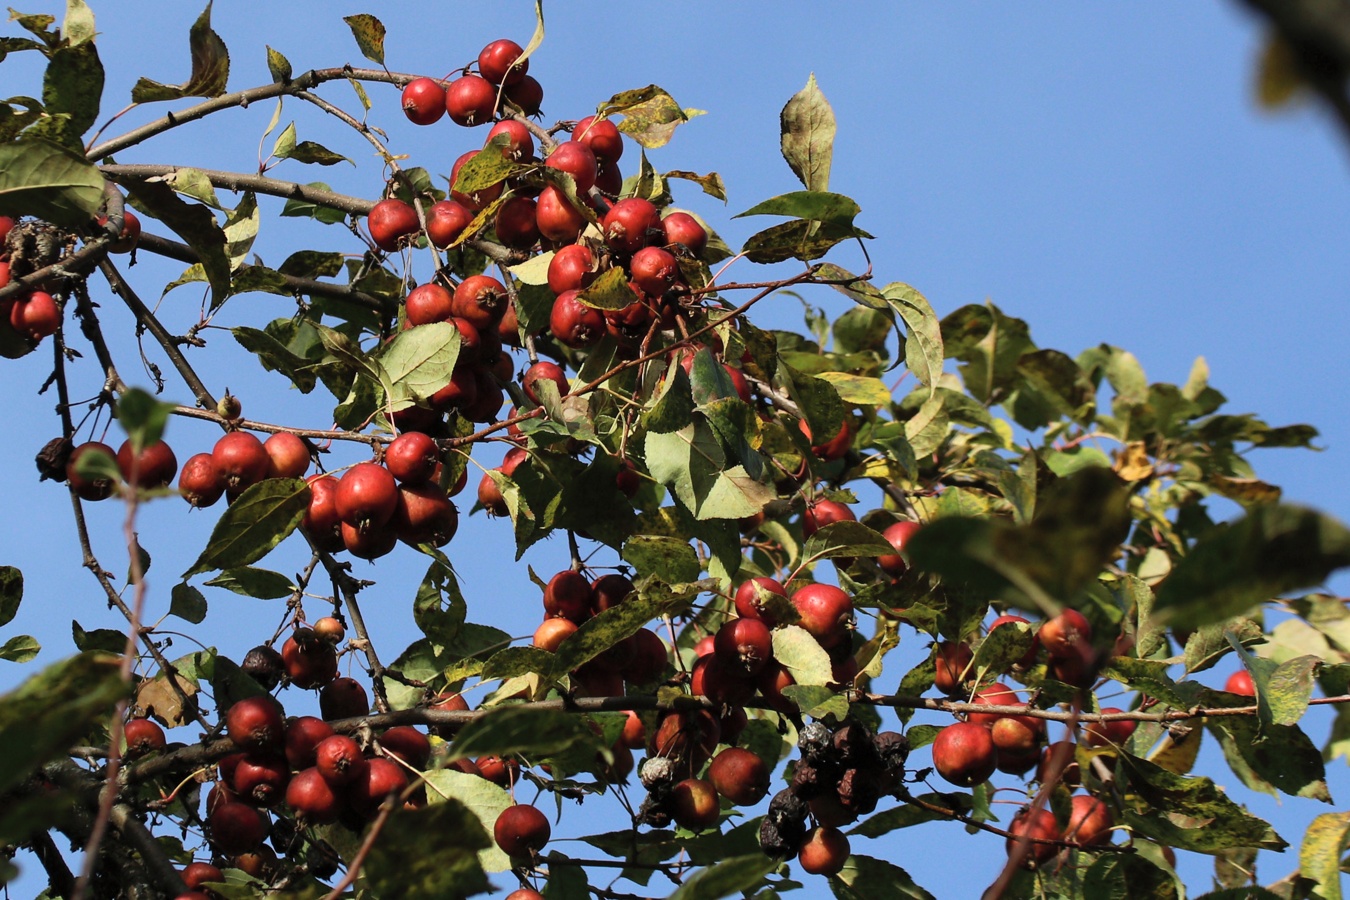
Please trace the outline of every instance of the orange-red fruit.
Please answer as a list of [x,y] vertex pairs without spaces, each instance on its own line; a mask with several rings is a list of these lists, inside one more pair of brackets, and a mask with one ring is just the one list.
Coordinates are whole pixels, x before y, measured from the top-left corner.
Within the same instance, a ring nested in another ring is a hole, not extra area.
[[539,852],[547,843],[551,835],[551,826],[544,814],[533,806],[518,804],[507,808],[500,813],[494,825],[494,838],[502,851],[513,857],[529,857]]
[[663,235],[662,223],[659,212],[653,204],[643,198],[627,198],[614,204],[603,219],[602,230],[606,243],[617,252],[633,254],[651,242],[652,238]]
[[[846,455],[852,444],[851,419],[846,415],[834,437],[822,443],[811,443],[811,449],[813,454],[823,461],[829,462],[841,459]],[[798,422],[799,429],[809,441],[814,441],[812,432],[806,421],[803,419]]]
[[[142,488],[153,488],[166,486],[178,472],[177,460],[172,448],[162,440],[143,448],[139,455],[135,453],[130,440],[126,440],[119,449],[117,456],[118,468],[127,482]],[[135,469],[135,480],[131,477]]]
[[591,585],[584,576],[572,570],[564,570],[552,576],[545,589],[543,599],[544,608],[547,615],[564,617],[579,624],[587,619],[591,614],[593,602]]
[[400,793],[408,787],[408,778],[403,768],[397,763],[387,759],[377,757],[367,761],[356,778],[348,785],[347,794],[351,806],[358,812],[366,816],[373,816],[388,795]]
[[311,491],[310,503],[301,524],[302,528],[320,550],[336,552],[345,548],[341,533],[341,521],[337,513],[336,502],[338,480],[330,475],[315,474],[306,479]]
[[508,247],[521,250],[532,248],[540,239],[537,221],[537,205],[535,200],[529,197],[517,196],[507,199],[498,210],[495,222],[495,230],[499,242]]
[[720,817],[720,807],[713,784],[703,779],[689,778],[676,783],[671,790],[670,801],[671,814],[675,822],[680,826],[691,831],[703,831],[716,825]]
[[569,383],[563,369],[555,363],[547,361],[539,361],[528,367],[522,377],[522,385],[524,392],[529,399],[536,404],[541,402],[540,397],[536,390],[535,384],[543,380],[552,381],[557,387],[559,396],[565,396],[569,390]]
[[992,740],[1000,753],[1000,758],[1005,760],[1009,766],[1021,765],[1028,770],[1038,759],[1038,749],[1045,736],[1044,720],[1037,717],[1017,715],[1005,715],[997,718],[990,728]]
[[[995,706],[1017,706],[1021,704],[1015,691],[1003,683],[996,683],[977,692],[972,698],[971,703]],[[997,713],[973,713],[968,713],[968,721],[985,727],[991,728],[1002,715]]]
[[1224,691],[1242,696],[1255,697],[1256,691],[1254,682],[1249,672],[1245,669],[1241,669],[1232,673],[1228,678],[1225,684]]
[[55,332],[61,323],[61,310],[52,295],[44,291],[35,291],[24,298],[19,298],[10,308],[10,324],[13,330],[33,341],[39,341]]
[[225,881],[223,872],[217,867],[208,863],[198,862],[192,862],[183,868],[180,873],[184,883],[189,889],[196,890],[208,882],[220,883]]
[[467,75],[454,80],[447,88],[445,102],[446,110],[452,120],[462,126],[471,127],[490,121],[493,115],[496,97],[496,89],[486,79],[473,75]]
[[762,576],[749,579],[740,585],[735,592],[734,601],[738,613],[741,617],[759,619],[771,627],[777,624],[776,620],[763,606],[763,596],[768,592],[787,599],[787,592],[783,585],[773,578]]
[[413,726],[393,726],[379,736],[379,742],[384,751],[396,757],[413,768],[419,770],[424,770],[430,759],[432,749],[428,737]]
[[528,58],[517,65],[517,61],[524,51],[520,45],[510,39],[498,39],[485,46],[478,56],[479,71],[483,78],[494,84],[518,85],[526,76],[529,66]]
[[554,185],[547,185],[538,196],[536,203],[536,223],[541,236],[555,243],[570,243],[576,240],[586,223],[585,215],[568,201],[566,194]]
[[366,534],[386,524],[392,517],[398,502],[397,485],[393,476],[384,467],[372,462],[363,462],[355,465],[345,473],[339,482],[335,500],[339,518],[362,534]]
[[304,440],[288,432],[279,432],[270,436],[264,443],[264,449],[270,460],[269,473],[268,477],[287,478],[298,478],[303,477],[309,466],[311,459],[309,449]]
[[445,249],[459,237],[474,218],[473,214],[465,205],[455,200],[451,199],[435,202],[426,213],[426,228],[429,241],[439,249]]
[[318,743],[313,752],[313,765],[318,773],[330,784],[336,787],[344,786],[354,781],[362,772],[368,763],[363,754],[360,746],[352,737],[333,734]]
[[345,806],[345,799],[316,768],[306,768],[293,776],[287,785],[285,795],[286,804],[308,824],[323,824],[337,822]]
[[[1116,720],[1104,722],[1093,722],[1086,725],[1083,730],[1082,742],[1086,745],[1092,747],[1100,747],[1110,745],[1119,746],[1129,739],[1137,727],[1138,722],[1130,720]],[[1100,710],[1103,714],[1122,713],[1123,709],[1116,707],[1105,707]]]
[[534,633],[532,641],[533,646],[552,652],[556,652],[563,641],[575,633],[578,628],[577,624],[568,619],[559,617],[552,617],[544,620]]
[[446,321],[453,315],[451,292],[441,285],[433,283],[426,283],[413,288],[409,293],[405,301],[406,319],[410,326],[416,326]]
[[578,121],[572,133],[572,139],[586,145],[593,153],[597,159],[613,163],[622,157],[623,145],[620,133],[615,125],[607,119],[598,119],[593,116],[588,116]]
[[349,677],[340,677],[331,681],[321,689],[319,700],[321,715],[326,720],[342,719],[363,716],[369,712],[370,706],[367,692],[361,683]]
[[1042,750],[1037,769],[1036,780],[1043,783],[1047,782],[1054,778],[1059,782],[1071,788],[1081,784],[1081,770],[1076,758],[1076,745],[1069,741],[1061,741],[1050,744]]
[[281,800],[290,777],[289,766],[284,756],[256,756],[246,753],[235,766],[231,775],[230,784],[236,796],[242,801],[258,807],[269,807]]
[[483,275],[474,275],[463,280],[454,291],[451,306],[453,316],[464,319],[481,331],[494,327],[504,312],[508,301],[508,294],[503,284],[494,277]]
[[518,84],[507,84],[504,91],[506,98],[519,107],[526,115],[534,116],[539,114],[543,98],[543,90],[541,85],[533,76],[525,75]]
[[402,485],[398,491],[398,503],[390,524],[399,540],[413,547],[428,544],[437,547],[446,546],[456,533],[458,526],[458,513],[456,508],[449,500],[444,490],[436,482],[417,485]]
[[367,217],[367,224],[373,241],[379,249],[389,252],[396,250],[405,239],[417,233],[420,227],[416,211],[411,205],[395,198],[387,198],[376,203]]
[[500,135],[507,134],[508,140],[502,155],[508,159],[522,161],[531,159],[534,152],[534,141],[531,133],[527,127],[519,121],[514,119],[504,119],[494,124],[488,133],[485,143],[485,147]]
[[708,232],[692,215],[682,212],[671,212],[662,221],[665,243],[669,245],[681,246],[696,258],[705,249],[708,239]]
[[772,638],[768,625],[756,618],[736,618],[728,621],[718,630],[714,640],[715,655],[724,667],[742,677],[749,677],[758,673],[772,657]]
[[90,441],[76,447],[71,453],[66,466],[67,485],[82,499],[88,501],[99,501],[111,496],[116,482],[106,478],[87,479],[77,473],[77,465],[79,458],[88,453],[101,453],[114,461],[117,453],[109,446],[103,442]]
[[1070,816],[1064,834],[1065,838],[1076,842],[1084,846],[1099,846],[1109,842],[1114,821],[1110,808],[1101,800],[1091,795],[1084,794],[1073,796]]
[[712,761],[708,770],[708,778],[719,793],[739,806],[748,806],[756,804],[766,795],[770,784],[770,772],[764,760],[756,754],[744,748],[728,747],[719,753]]
[[230,707],[226,715],[226,728],[228,736],[241,750],[257,752],[281,751],[284,745],[285,725],[280,704],[269,695],[259,695],[239,700]]
[[[1007,829],[1015,836],[1007,839],[1006,844],[1007,852],[1011,855],[1018,843],[1017,837],[1025,836],[1030,839],[1043,840],[1062,840],[1063,836],[1060,832],[1053,813],[1049,809],[1043,808],[1036,809],[1024,808],[1015,815]],[[1060,848],[1054,844],[1029,843],[1027,851],[1026,859],[1037,864],[1043,864],[1058,854]]]
[[226,490],[234,495],[265,479],[270,469],[271,459],[262,442],[250,432],[237,431],[224,434],[216,443],[212,451],[212,457],[225,480]]
[[319,688],[336,678],[338,669],[337,656],[334,646],[316,636],[311,629],[301,628],[285,641],[281,652],[287,676],[293,684],[303,689]]
[[304,716],[290,719],[286,724],[284,740],[286,758],[292,769],[299,770],[314,766],[317,746],[327,738],[333,736],[333,729],[321,719],[311,716]]
[[207,817],[207,828],[212,844],[223,854],[232,856],[248,852],[260,846],[267,834],[268,824],[264,814],[250,805],[236,801],[227,801],[216,806]]
[[592,597],[593,611],[599,613],[616,606],[634,595],[635,588],[631,580],[618,573],[611,573],[598,577],[592,584]]
[[818,529],[830,524],[842,521],[856,521],[856,517],[851,508],[844,504],[826,499],[816,501],[805,508],[802,521],[802,528],[804,537],[810,538]]
[[934,765],[940,775],[949,782],[964,787],[970,787],[985,781],[995,772],[997,760],[997,751],[987,728],[971,722],[957,722],[942,729],[935,738],[932,749]]
[[963,642],[954,642],[942,641],[935,646],[935,671],[934,684],[937,689],[948,696],[955,696],[964,692],[962,680],[967,667],[973,659],[973,653],[969,645]]
[[589,147],[578,141],[572,140],[560,143],[546,159],[546,166],[566,172],[574,178],[577,195],[585,194],[595,184],[597,173],[597,163],[596,156]]
[[661,298],[672,285],[678,280],[680,273],[678,262],[672,253],[659,247],[649,246],[636,251],[630,262],[630,271],[633,281],[641,291],[653,298]]
[[794,593],[791,599],[801,618],[800,625],[813,635],[825,650],[841,645],[847,637],[853,609],[852,600],[843,590],[830,585],[815,583],[804,586]]
[[445,91],[438,82],[430,78],[422,77],[409,82],[404,88],[402,94],[402,108],[408,119],[417,125],[429,125],[439,120],[446,112]]
[[847,837],[835,827],[819,826],[808,831],[799,851],[799,862],[803,870],[808,873],[830,877],[835,875],[842,870],[851,852]]
[[520,888],[507,895],[506,900],[544,900],[544,895],[530,888]]
[[547,273],[549,289],[556,295],[572,290],[581,290],[588,286],[596,277],[595,258],[590,248],[583,244],[569,244],[557,250],[549,263]]
[[416,485],[423,484],[430,480],[440,460],[439,450],[434,439],[421,432],[407,432],[395,438],[386,448],[385,464],[389,471],[397,480],[405,485]]
[[1092,632],[1090,624],[1083,614],[1073,609],[1066,609],[1058,615],[1042,623],[1038,633],[1040,641],[1052,657],[1063,658],[1082,657],[1086,649],[1090,647]]
[[640,629],[634,634],[635,649],[634,660],[624,673],[626,681],[631,684],[648,684],[657,680],[665,674],[669,661],[669,655],[665,644],[655,633],[647,629]]
[[598,341],[606,334],[606,324],[604,316],[599,310],[585,305],[578,299],[580,291],[567,291],[555,298],[550,315],[550,332],[558,341],[573,349],[585,349]]
[[902,555],[909,541],[920,528],[920,523],[911,521],[901,521],[888,526],[883,532],[883,537],[895,548],[896,554],[885,554],[877,557],[877,563],[886,573],[896,577],[904,574],[908,566]]
[[145,718],[133,718],[124,724],[124,733],[126,748],[125,757],[130,760],[164,748],[166,744],[166,736],[161,726],[155,721]]

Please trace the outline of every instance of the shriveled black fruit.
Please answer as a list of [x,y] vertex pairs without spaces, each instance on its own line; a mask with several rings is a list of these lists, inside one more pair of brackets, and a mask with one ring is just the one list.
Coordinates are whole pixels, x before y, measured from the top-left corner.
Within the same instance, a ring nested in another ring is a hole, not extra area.
[[260,645],[248,651],[241,665],[244,672],[250,676],[265,690],[270,692],[278,686],[284,674],[285,666],[281,654],[274,649],[265,645]]
[[864,815],[874,811],[880,798],[880,788],[874,772],[858,768],[845,770],[839,781],[837,790],[840,803],[850,811]]
[[873,740],[879,758],[884,768],[889,771],[903,769],[909,750],[909,741],[904,734],[889,731],[878,733]]
[[861,724],[851,723],[839,728],[833,736],[835,756],[842,768],[876,768],[881,766],[871,731]]
[[789,788],[778,792],[770,801],[766,815],[766,821],[771,821],[780,826],[786,824],[799,823],[804,826],[809,809],[807,803]]
[[829,759],[833,748],[832,737],[827,727],[819,722],[812,722],[804,727],[799,734],[798,747],[801,752],[803,760],[813,765],[820,765]]
[[51,440],[44,445],[37,455],[35,460],[40,476],[40,481],[50,479],[64,483],[67,479],[66,469],[74,445],[68,438],[59,437]]
[[644,787],[653,792],[658,792],[663,788],[667,790],[676,781],[676,761],[667,757],[652,757],[643,762],[639,771],[639,777]]
[[795,764],[790,790],[798,797],[804,800],[810,800],[828,790],[833,790],[839,772],[832,768],[819,768],[800,760]]
[[670,825],[672,821],[672,816],[665,803],[669,800],[669,793],[661,798],[649,796],[644,800],[638,811],[638,821],[654,828],[664,828]]
[[805,826],[791,824],[784,826],[777,825],[766,818],[762,821],[759,835],[761,849],[767,856],[787,860],[796,856],[805,837]]

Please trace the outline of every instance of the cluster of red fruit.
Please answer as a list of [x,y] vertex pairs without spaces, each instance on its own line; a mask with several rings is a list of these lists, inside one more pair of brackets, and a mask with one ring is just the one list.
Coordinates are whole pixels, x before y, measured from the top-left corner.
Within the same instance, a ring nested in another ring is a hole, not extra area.
[[[557,573],[548,581],[543,592],[544,620],[534,633],[533,645],[553,653],[590,618],[615,606],[636,595],[634,585],[627,577],[616,573],[605,574],[590,582],[579,572],[568,569]],[[615,644],[572,674],[582,694],[593,696],[623,696],[625,682],[636,685],[652,685],[668,671],[669,658],[666,646],[654,632],[644,628]]]
[[[842,869],[850,853],[849,842],[839,828],[874,810],[881,796],[896,794],[902,784],[909,743],[905,736],[896,732],[873,733],[863,725],[852,721],[832,729],[822,722],[813,722],[800,730],[798,744],[801,755],[790,770],[790,786],[774,795],[759,831],[761,847],[766,854],[787,860],[799,855],[801,867],[811,874],[834,875]],[[815,827],[807,829],[808,814],[816,823]]]
[[[53,296],[46,291],[32,290],[15,297],[9,297],[0,302],[0,327],[7,327],[17,334],[35,343],[54,333],[62,322],[62,310]],[[0,215],[0,288],[7,286],[11,279],[10,255],[7,249],[7,239],[16,223],[12,217]]]

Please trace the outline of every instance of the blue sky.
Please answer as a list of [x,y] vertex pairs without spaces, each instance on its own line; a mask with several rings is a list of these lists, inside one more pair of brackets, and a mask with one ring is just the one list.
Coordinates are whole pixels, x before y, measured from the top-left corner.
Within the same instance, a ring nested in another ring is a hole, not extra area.
[[[879,282],[908,281],[942,313],[987,299],[1030,323],[1037,343],[1072,354],[1105,341],[1134,351],[1152,380],[1182,382],[1196,356],[1204,356],[1231,412],[1256,412],[1275,424],[1309,422],[1321,429],[1323,452],[1266,451],[1252,456],[1259,475],[1284,487],[1287,496],[1350,520],[1350,425],[1341,386],[1347,381],[1345,294],[1350,275],[1346,147],[1322,112],[1309,104],[1274,116],[1254,107],[1251,85],[1261,30],[1233,4],[1204,1],[1185,4],[774,3],[551,4],[547,36],[530,69],[544,83],[546,121],[580,118],[617,91],[658,83],[685,105],[707,110],[651,156],[657,168],[721,172],[731,197],[726,206],[679,185],[676,200],[706,216],[735,247],[760,224],[729,216],[798,185],[778,153],[778,110],[813,71],[839,118],[831,188],[860,202]],[[0,449],[9,472],[0,561],[24,568],[29,598],[6,633],[34,633],[51,662],[71,649],[69,623],[119,628],[80,561],[65,491],[34,478],[31,457],[58,429],[51,394],[35,397],[52,364],[46,347],[21,361],[6,363],[0,414],[9,436]],[[296,69],[362,61],[340,16],[373,11],[388,25],[387,63],[391,69],[440,76],[468,62],[493,38],[529,39],[533,4],[443,5],[385,2],[378,10],[312,1],[287,3],[280,18],[260,3],[219,3],[213,23],[232,51],[231,90],[266,82],[264,43],[286,53]],[[187,75],[187,30],[200,10],[184,3],[94,4],[109,81],[102,118],[122,107],[137,76],[178,83]],[[474,517],[450,548],[470,601],[471,618],[527,635],[538,621],[538,592],[512,560],[509,526]],[[973,896],[995,876],[1003,854],[1000,841],[934,825],[853,850],[895,861],[939,897]],[[249,374],[246,358],[225,332],[206,332],[212,346],[192,358],[214,391],[230,386],[251,418],[326,427],[331,402],[286,391],[278,377]],[[273,107],[262,103],[123,154],[118,160],[256,170],[256,149]],[[169,588],[202,546],[216,517],[166,500],[147,508],[138,524],[154,562],[150,574],[152,618],[167,610]],[[395,89],[376,85],[370,119],[388,130],[392,147],[439,175],[482,138],[446,122],[420,130],[402,119]],[[361,164],[320,171],[285,162],[276,177],[328,181],[338,190],[374,197],[381,185],[367,145],[292,100],[281,119]],[[399,549],[394,564],[356,570],[381,582],[365,599],[391,656],[413,636],[409,601],[422,566],[411,550]],[[282,610],[208,588],[213,639],[230,655],[272,636]],[[268,224],[255,249],[273,266],[301,247],[358,247],[335,230]],[[1330,809],[1306,800],[1250,800],[1295,847],[1311,816]],[[104,315],[125,380],[145,385],[126,313],[103,294]],[[285,299],[254,294],[229,301],[217,323],[255,325],[288,312]],[[126,568],[117,544],[121,509],[93,509],[97,553],[111,571]],[[160,311],[179,334],[196,321],[201,292],[189,286],[167,295]],[[216,439],[201,422],[176,421],[168,432],[181,462]],[[145,257],[129,275],[148,301],[181,270]],[[1209,885],[1210,859],[1182,853],[1181,872],[1196,894]],[[5,60],[8,93],[38,93],[23,58]],[[782,299],[755,322],[798,327],[799,306]],[[542,573],[562,566],[566,547],[555,540],[527,559]],[[1267,883],[1295,868],[1296,857],[1264,855],[1260,875]],[[77,369],[75,397],[95,394],[99,377],[86,360]],[[1350,787],[1343,761],[1330,765],[1332,794],[1344,802]],[[579,835],[590,818],[569,810],[555,836]],[[887,685],[923,650],[909,635]],[[351,89],[334,82],[322,95],[355,111]],[[270,566],[289,573],[304,563],[290,545]],[[1222,785],[1234,782],[1215,752],[1201,757]],[[129,114],[109,134],[161,113],[158,107]],[[19,668],[0,662],[0,688],[20,678]],[[838,314],[844,307],[829,292],[809,298]],[[631,173],[638,148],[629,143],[622,168]],[[56,4],[29,3],[24,10],[61,13]],[[166,396],[186,401],[189,391],[173,384]],[[798,896],[824,895],[819,882]]]

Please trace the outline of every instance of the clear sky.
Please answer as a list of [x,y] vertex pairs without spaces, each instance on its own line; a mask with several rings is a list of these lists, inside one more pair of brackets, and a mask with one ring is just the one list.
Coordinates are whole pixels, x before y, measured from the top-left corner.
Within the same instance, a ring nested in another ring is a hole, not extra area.
[[[1030,323],[1035,341],[1071,354],[1104,341],[1134,351],[1153,381],[1183,382],[1196,356],[1204,356],[1231,412],[1256,412],[1275,425],[1309,421],[1320,429],[1322,453],[1267,451],[1252,456],[1259,475],[1284,487],[1287,496],[1350,520],[1350,419],[1347,415],[1346,293],[1350,280],[1348,147],[1316,106],[1272,116],[1255,108],[1251,86],[1260,30],[1234,3],[1133,4],[691,3],[551,3],[546,41],[530,65],[545,87],[545,121],[580,118],[615,92],[656,82],[687,106],[708,110],[652,156],[657,169],[719,171],[731,196],[726,206],[677,184],[677,200],[706,216],[735,247],[759,224],[729,216],[798,185],[778,153],[778,110],[813,71],[839,118],[831,188],[860,202],[879,282],[906,281],[924,293],[940,314],[987,299]],[[59,430],[52,393],[35,396],[52,367],[49,344],[40,352],[3,365],[6,481],[0,560],[24,569],[28,599],[6,632],[36,634],[48,663],[71,651],[70,618],[87,628],[121,628],[81,563],[64,489],[36,482],[31,458]],[[388,25],[387,64],[393,70],[440,76],[471,61],[486,42],[506,35],[524,44],[533,29],[532,4],[383,3],[362,8],[311,0],[269,4],[217,3],[213,24],[232,51],[231,90],[268,82],[263,44],[285,52],[296,70],[361,61],[341,15],[373,11]],[[189,3],[94,2],[108,84],[102,119],[124,104],[138,75],[173,83],[187,78],[187,30],[200,11]],[[513,559],[509,525],[467,518],[450,550],[469,599],[470,618],[527,636],[538,622],[539,594]],[[974,897],[996,875],[1003,856],[1000,840],[933,824],[852,849],[899,864],[938,897]],[[211,347],[192,356],[212,390],[233,389],[250,418],[326,428],[332,403],[326,396],[289,393],[280,377],[256,374],[227,333],[208,330]],[[274,105],[262,104],[127,152],[118,161],[187,164],[256,172],[258,143]],[[217,515],[165,500],[146,510],[138,524],[149,553],[152,619],[167,610],[169,588],[202,546]],[[403,120],[395,89],[374,85],[371,121],[387,129],[393,147],[440,176],[483,137],[447,123],[421,130]],[[382,187],[367,145],[292,100],[281,120],[362,164],[319,171],[285,162],[276,177],[327,181],[340,191],[374,197]],[[368,616],[389,657],[412,638],[411,594],[424,565],[403,547],[386,563],[356,571],[381,583],[364,595]],[[211,640],[236,658],[279,626],[281,608],[209,588]],[[255,249],[272,266],[302,246],[358,250],[355,240],[319,226],[277,227],[269,221]],[[1311,816],[1331,809],[1309,800],[1247,798],[1296,847]],[[107,293],[99,297],[124,379],[144,386],[128,316]],[[253,295],[230,300],[216,324],[254,326],[288,312],[285,298]],[[92,511],[99,557],[114,572],[126,569],[116,542],[121,509]],[[190,285],[166,296],[160,311],[176,334],[197,321],[201,292]],[[201,422],[175,421],[168,432],[181,460],[211,446],[216,434]],[[148,301],[181,270],[146,257],[129,275]],[[16,55],[4,62],[6,93],[38,95],[31,67]],[[1194,895],[1209,887],[1210,859],[1183,852],[1179,866]],[[87,345],[74,341],[87,358],[77,366],[75,397],[93,396],[100,386]],[[881,686],[891,686],[924,649],[910,632]],[[562,567],[566,548],[555,540],[527,558],[541,574]],[[1292,853],[1262,856],[1260,878],[1266,884],[1296,867]],[[801,309],[785,298],[757,323],[796,328]],[[555,836],[575,836],[596,820],[569,808]],[[289,544],[263,564],[292,573],[305,561]],[[1222,786],[1236,783],[1215,750],[1200,759]],[[349,86],[335,81],[321,93],[350,110],[358,109]],[[1333,797],[1350,798],[1346,765],[1329,765]],[[161,113],[161,105],[114,123],[108,134]],[[0,662],[0,689],[18,681],[19,667]],[[172,381],[165,396],[190,403],[190,392]],[[309,702],[291,689],[287,710],[302,713]],[[61,15],[60,5],[46,0],[24,8]],[[810,299],[840,313],[840,302],[822,293]],[[622,169],[631,173],[638,148],[629,143]],[[1324,717],[1309,726],[1319,744],[1326,735]],[[825,896],[818,878],[797,896]],[[177,638],[170,656],[190,651],[191,641]],[[156,347],[147,354],[168,372]]]

